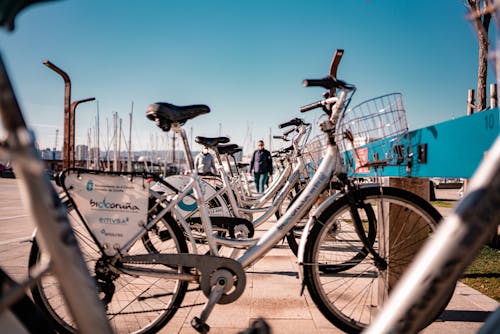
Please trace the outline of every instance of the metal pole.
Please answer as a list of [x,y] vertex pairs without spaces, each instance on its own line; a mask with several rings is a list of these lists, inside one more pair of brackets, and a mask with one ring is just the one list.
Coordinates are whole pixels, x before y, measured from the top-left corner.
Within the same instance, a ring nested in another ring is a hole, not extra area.
[[70,106],[70,118],[69,143],[69,167],[75,167],[75,113],[76,109],[79,104],[87,102],[94,101],[95,99],[93,96],[92,98],[88,98],[72,102]]
[[99,109],[99,105],[98,100],[96,106],[97,112],[97,116],[96,123],[97,131],[96,137],[97,147],[96,152],[97,150],[96,157],[96,169],[99,170],[100,168],[100,128]]
[[469,89],[468,92],[467,111],[467,115],[470,115],[474,113],[475,105],[475,93],[474,89]]
[[270,126],[269,131],[269,151],[272,151],[272,129]]
[[113,171],[117,171],[118,169],[118,142],[119,140],[118,135],[119,137],[118,130],[118,114],[116,111],[113,115],[113,131],[114,145],[113,154]]
[[494,108],[498,106],[498,101],[497,88],[497,84],[493,83],[491,84],[490,85],[490,108]]
[[176,136],[175,132],[173,132],[172,139],[172,163],[176,164],[175,163],[176,161],[175,152],[175,148],[176,148],[175,144]]
[[70,142],[71,144],[70,135],[72,121],[70,112],[71,90],[71,82],[70,78],[67,73],[46,59],[43,63],[45,65],[58,74],[63,78],[65,84],[64,107],[64,131],[63,138],[64,136],[63,151],[63,168],[65,169],[70,166]]
[[128,172],[132,172],[132,160],[131,155],[132,157],[131,139],[132,135],[131,136],[132,130],[132,126],[133,108],[133,100],[131,106],[131,111],[129,115],[129,138],[128,145]]
[[121,148],[122,130],[122,118],[119,118],[119,128],[118,145],[118,170],[121,171],[122,171],[122,165],[121,152]]

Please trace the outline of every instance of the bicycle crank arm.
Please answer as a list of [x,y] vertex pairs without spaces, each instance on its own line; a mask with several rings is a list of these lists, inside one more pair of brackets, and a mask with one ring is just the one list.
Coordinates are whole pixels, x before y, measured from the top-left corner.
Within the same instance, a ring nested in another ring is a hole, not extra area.
[[[194,317],[191,323],[192,327],[200,333],[208,333],[210,328],[206,321],[214,308],[215,304],[227,304],[233,302],[239,298],[243,292],[246,284],[246,278],[245,273],[240,263],[230,258],[226,258],[207,255],[183,254],[146,254],[122,257],[121,262],[126,266],[122,266],[121,270],[126,273],[131,273],[141,271],[142,276],[147,272],[160,277],[172,277],[184,280],[192,280],[198,277],[194,275],[184,274],[178,268],[193,268],[200,272],[199,280],[201,289],[208,299],[201,313],[200,317]],[[175,270],[167,271],[161,269],[130,267],[125,264],[160,264]]]
[[[183,254],[145,254],[139,255],[126,256],[120,259],[120,262],[125,265],[120,268],[123,272],[133,274],[134,271],[139,272],[144,276],[146,272],[150,272],[152,276],[173,278],[182,280],[199,281],[201,289],[207,298],[210,298],[212,287],[222,283],[222,280],[226,280],[224,291],[217,303],[220,304],[226,304],[231,303],[238,299],[244,291],[246,283],[246,275],[240,263],[230,258],[220,257],[209,255]],[[127,266],[127,264],[153,264],[164,265],[174,270],[167,271],[155,268],[153,269],[148,268]],[[192,268],[196,269],[200,274],[200,276],[183,273],[178,270],[179,267]],[[218,275],[223,278],[217,279]],[[223,275],[218,274],[223,271]]]

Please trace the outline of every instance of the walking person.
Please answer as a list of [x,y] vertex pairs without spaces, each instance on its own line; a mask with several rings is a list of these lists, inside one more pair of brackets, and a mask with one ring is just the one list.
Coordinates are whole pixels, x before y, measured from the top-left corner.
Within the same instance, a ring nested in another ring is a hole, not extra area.
[[216,175],[216,169],[214,160],[213,156],[209,153],[207,148],[203,147],[202,151],[196,156],[195,161],[195,167],[197,170],[199,175]]
[[254,171],[253,172],[254,180],[257,192],[261,193],[263,192],[269,176],[273,174],[272,158],[270,152],[264,148],[264,143],[261,139],[258,142],[258,149],[254,151],[251,161],[250,166],[250,172]]

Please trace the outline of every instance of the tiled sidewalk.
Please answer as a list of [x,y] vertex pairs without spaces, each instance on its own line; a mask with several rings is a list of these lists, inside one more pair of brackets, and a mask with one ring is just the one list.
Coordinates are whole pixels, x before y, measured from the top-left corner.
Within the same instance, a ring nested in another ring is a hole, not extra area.
[[[234,334],[248,327],[255,318],[264,317],[275,334],[304,333],[312,334],[321,333],[343,333],[325,319],[313,304],[306,291],[303,296],[299,295],[300,289],[295,258],[286,245],[282,244],[271,250],[267,256],[247,270],[247,286],[242,296],[232,304],[216,306],[208,321],[212,333],[229,333]],[[15,278],[26,274],[27,260],[30,244],[22,241],[30,237],[33,227],[22,206],[15,180],[0,179],[0,264]],[[422,332],[426,334],[439,333],[461,334],[476,333],[490,312],[500,306],[497,302],[464,285],[460,284],[446,310],[439,319]],[[160,333],[198,333],[189,325],[192,318],[200,315],[202,306],[181,308],[172,320]],[[200,291],[188,292],[184,302],[185,305],[204,303],[206,299]],[[265,223],[261,229],[266,230]]]

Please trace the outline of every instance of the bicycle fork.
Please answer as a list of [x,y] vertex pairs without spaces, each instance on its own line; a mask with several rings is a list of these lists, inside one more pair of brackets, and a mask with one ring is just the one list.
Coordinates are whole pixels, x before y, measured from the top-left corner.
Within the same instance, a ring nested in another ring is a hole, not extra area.
[[350,207],[350,211],[357,236],[361,241],[363,245],[363,251],[367,252],[373,256],[374,262],[376,268],[382,271],[386,270],[388,265],[386,260],[380,256],[378,252],[373,249],[374,239],[372,243],[368,237],[360,215],[358,210],[361,209],[369,215],[368,220],[373,219],[374,222],[373,227],[377,226],[376,218],[373,214],[373,210],[370,203],[365,203],[363,198],[359,198],[355,195],[357,190],[351,190],[346,193]]

